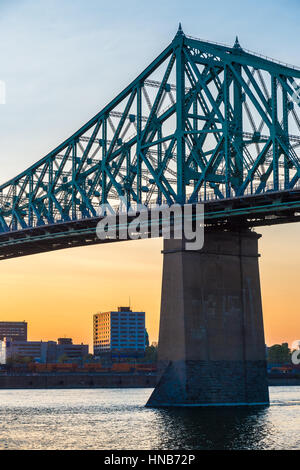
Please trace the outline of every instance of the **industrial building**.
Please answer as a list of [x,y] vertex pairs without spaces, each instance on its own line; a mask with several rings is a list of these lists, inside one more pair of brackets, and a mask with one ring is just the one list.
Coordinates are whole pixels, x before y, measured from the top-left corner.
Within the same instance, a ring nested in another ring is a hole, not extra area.
[[145,327],[145,312],[134,312],[128,307],[118,307],[118,311],[103,312],[95,314],[93,318],[93,332],[94,354],[100,356],[110,355],[111,359],[118,358],[139,357],[143,356],[145,352],[147,333]]
[[66,361],[71,362],[81,361],[88,353],[88,345],[80,344],[73,344],[72,339],[70,338],[59,338],[58,342],[52,341],[42,342],[44,341],[20,341],[14,338],[5,337],[5,339],[0,341],[0,364],[5,364],[14,359],[18,358],[29,358],[36,362],[43,363],[48,363],[57,362],[60,358],[64,356]]
[[0,321],[0,340],[2,340],[6,337],[14,338],[19,340],[20,341],[27,341],[27,322],[23,321],[22,322],[10,321]]

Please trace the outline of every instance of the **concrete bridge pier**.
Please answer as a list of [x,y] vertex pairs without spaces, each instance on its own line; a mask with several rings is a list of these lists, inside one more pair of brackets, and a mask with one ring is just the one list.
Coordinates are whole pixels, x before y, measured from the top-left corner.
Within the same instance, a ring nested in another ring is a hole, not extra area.
[[269,401],[266,372],[265,347],[258,261],[258,240],[261,236],[253,232],[238,232],[206,231],[204,247],[198,251],[185,251],[185,240],[164,240],[164,253],[161,311],[158,353],[159,381],[147,404],[152,407],[175,406],[267,405]]

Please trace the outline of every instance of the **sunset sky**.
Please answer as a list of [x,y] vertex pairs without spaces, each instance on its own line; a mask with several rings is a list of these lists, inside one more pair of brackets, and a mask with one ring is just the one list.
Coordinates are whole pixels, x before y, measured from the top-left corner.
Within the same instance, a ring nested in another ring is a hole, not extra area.
[[[185,33],[195,36],[232,45],[237,34],[241,44],[247,48],[300,66],[299,45],[299,19],[300,5],[298,0],[278,1],[226,1],[214,0],[215,8],[203,1],[164,0],[115,2],[67,0],[62,1],[0,0],[0,80],[6,81],[7,103],[0,106],[0,182],[4,182],[40,158],[66,138],[97,112],[142,71],[171,41],[181,20]],[[157,340],[158,333],[162,261],[162,240],[143,240],[100,246],[77,248],[4,261],[0,263],[1,320],[26,320],[29,324],[29,340],[54,340],[61,336],[72,336],[75,342],[92,342],[92,315],[98,311],[115,309],[120,305],[127,305],[130,297],[132,308],[146,311],[150,341]],[[299,303],[300,223],[257,230],[263,235],[259,246],[261,255],[260,266],[266,340],[268,345],[285,341],[291,342],[300,338]]]

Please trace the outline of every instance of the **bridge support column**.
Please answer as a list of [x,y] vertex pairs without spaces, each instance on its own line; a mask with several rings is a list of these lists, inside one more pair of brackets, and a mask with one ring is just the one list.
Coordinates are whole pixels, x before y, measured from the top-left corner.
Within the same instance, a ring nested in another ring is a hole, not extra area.
[[215,231],[205,233],[204,247],[199,251],[186,251],[184,240],[164,240],[164,255],[161,312],[158,355],[159,381],[148,402],[146,406],[190,406],[249,405],[268,404],[269,400],[266,372],[265,349],[258,260],[258,240],[261,236],[251,231],[240,233]]

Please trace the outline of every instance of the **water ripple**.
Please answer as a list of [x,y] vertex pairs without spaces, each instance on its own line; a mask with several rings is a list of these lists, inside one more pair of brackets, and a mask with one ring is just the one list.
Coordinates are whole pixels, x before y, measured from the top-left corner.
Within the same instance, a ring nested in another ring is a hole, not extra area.
[[152,409],[143,407],[152,391],[151,389],[105,389],[41,390],[0,390],[0,449],[144,449],[148,450],[157,449],[300,449],[300,387],[270,387],[271,406],[266,408],[186,409]]

